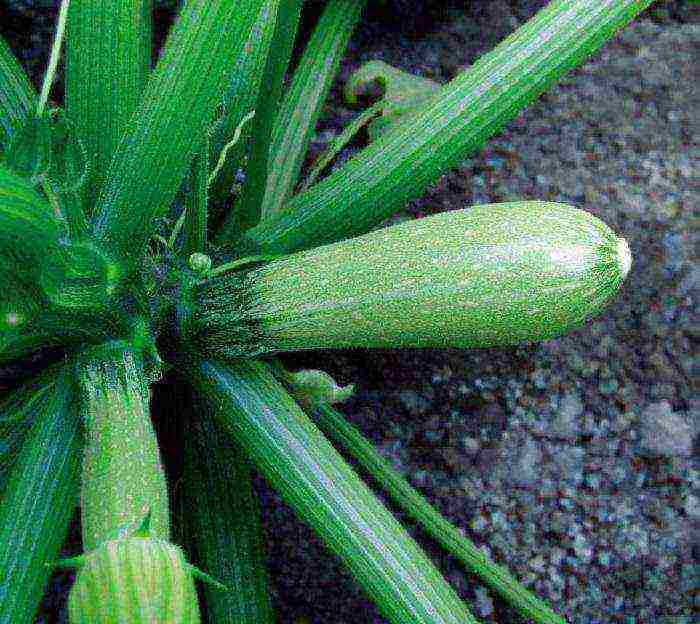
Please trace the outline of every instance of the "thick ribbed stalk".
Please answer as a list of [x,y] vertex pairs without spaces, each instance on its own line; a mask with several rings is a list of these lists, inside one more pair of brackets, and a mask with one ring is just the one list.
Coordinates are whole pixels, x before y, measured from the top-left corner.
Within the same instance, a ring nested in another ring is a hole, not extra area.
[[[224,100],[225,113],[213,137],[210,155],[210,162],[215,165],[227,144],[231,141],[242,122],[254,110],[264,75],[264,71],[275,26],[277,9],[279,0],[266,0],[262,5],[245,44],[244,49],[237,59]],[[212,183],[210,190],[215,210],[210,211],[210,225],[219,226],[224,206],[228,205],[232,187],[247,145],[251,130],[251,123],[245,123],[242,128],[241,138],[226,153],[225,160]]]
[[227,587],[226,591],[212,587],[205,587],[207,610],[210,624],[272,624],[274,620],[265,567],[259,502],[252,486],[250,464],[211,418],[200,401],[196,408],[198,414],[189,419],[185,426],[185,463],[184,476],[187,534],[192,541],[197,555],[197,565]]
[[149,516],[150,536],[165,539],[169,538],[169,516],[167,488],[156,438],[149,414],[149,391],[140,356],[129,349],[115,346],[96,349],[83,357],[79,365],[86,435],[81,502],[83,545],[86,551],[92,550],[104,542],[129,535]]
[[279,109],[272,135],[269,171],[262,208],[262,218],[266,218],[280,210],[294,190],[309,143],[313,135],[319,117],[351,35],[366,4],[366,0],[329,0],[308,43]]
[[275,120],[277,116],[284,79],[288,67],[299,22],[302,0],[289,0],[278,4],[275,28],[264,71],[262,84],[255,107],[255,116],[253,121],[251,154],[246,170],[246,180],[242,196],[224,227],[224,236],[235,235],[257,224],[262,216],[262,208],[270,167],[270,144]]
[[142,101],[133,117],[113,159],[95,209],[94,234],[109,255],[135,264],[141,261],[143,251],[154,230],[156,219],[166,213],[180,186],[194,154],[213,120],[216,107],[222,99],[232,71],[231,60],[238,56],[263,0],[187,0],[166,43],[163,53],[145,88]]
[[582,63],[620,29],[650,4],[651,0],[553,0],[530,20],[465,72],[459,75],[438,92],[410,122],[386,133],[345,165],[309,190],[294,197],[281,212],[248,231],[235,247],[243,255],[293,252],[366,232],[398,210],[409,200],[418,196],[441,175],[477,149],[568,71]]
[[36,105],[36,94],[24,71],[20,65],[4,39],[0,36],[0,152],[4,151],[8,141],[12,136],[24,123]]
[[370,491],[272,375],[264,363],[244,362],[229,367],[204,360],[186,366],[198,393],[208,400],[220,425],[245,451],[257,468],[301,518],[313,528],[332,552],[340,558],[387,619],[393,624],[465,624],[475,621],[465,606],[405,530]]
[[401,509],[420,524],[428,534],[462,562],[468,570],[496,592],[525,618],[539,624],[566,624],[564,619],[555,613],[549,606],[526,589],[504,568],[493,562],[472,542],[447,520],[382,457],[365,437],[340,414],[330,406],[321,406],[314,412],[314,420],[325,434],[345,452],[359,463],[390,496]]
[[116,149],[139,102],[150,71],[152,27],[152,0],[71,0],[68,16],[66,51],[66,90],[65,101],[67,114],[87,151],[92,173],[90,188],[92,195],[87,206],[88,214],[92,211],[92,204],[98,192]]
[[74,511],[79,489],[81,435],[79,419],[76,412],[72,381],[66,372],[59,372],[55,378],[54,386],[44,402],[37,410],[34,421],[11,473],[7,486],[0,501],[0,624],[15,624],[32,622],[45,585],[51,573],[51,567],[67,534],[68,525]]
[[39,377],[24,384],[17,389],[4,395],[0,401],[0,494],[1,494],[27,434],[28,430],[40,415],[44,414],[51,400],[51,395],[56,392],[56,385],[58,380],[56,367],[52,367],[43,373]]
[[283,258],[245,273],[219,276],[199,286],[194,326],[200,346],[210,353],[230,356],[271,351],[358,347],[480,347],[546,339],[564,333],[600,311],[618,289],[632,263],[627,243],[591,214],[566,205],[541,202],[520,202],[509,204],[486,205],[410,221],[361,236]]
[[205,140],[201,143],[200,148],[193,161],[191,168],[189,192],[184,201],[185,209],[184,239],[182,251],[182,255],[186,260],[192,253],[205,253],[207,244],[208,195],[209,161],[209,141]]

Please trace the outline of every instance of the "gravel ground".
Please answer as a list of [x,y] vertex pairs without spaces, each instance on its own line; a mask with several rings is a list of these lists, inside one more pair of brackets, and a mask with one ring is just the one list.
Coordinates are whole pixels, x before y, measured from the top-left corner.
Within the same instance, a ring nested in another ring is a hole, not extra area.
[[[700,499],[698,396],[692,381],[693,350],[697,336],[697,235],[690,218],[699,196],[690,176],[698,166],[697,92],[691,68],[697,61],[700,26],[685,2],[661,4],[623,32],[597,56],[514,121],[480,153],[444,177],[405,213],[417,216],[482,203],[526,198],[568,202],[595,213],[628,239],[636,261],[621,294],[599,319],[565,338],[510,350],[327,353],[288,360],[293,364],[325,368],[341,382],[356,382],[359,392],[341,409],[441,511],[542,597],[550,601],[573,624],[690,623],[700,603],[698,558]],[[386,19],[387,9],[377,9],[353,39],[340,79],[366,60],[377,59],[443,83],[501,39],[545,2],[422,3],[413,18]],[[279,624],[379,624],[383,622],[347,574],[272,491],[259,480]],[[412,531],[484,623],[520,621],[498,599],[462,570],[459,564],[416,531]],[[42,65],[42,37],[16,30],[50,24],[45,16],[27,20],[0,18],[3,34],[14,28],[13,48],[24,49],[23,59],[34,72]],[[312,150],[317,153],[355,113],[343,106],[335,89]],[[64,622],[61,591],[68,577],[57,577],[40,622]]]

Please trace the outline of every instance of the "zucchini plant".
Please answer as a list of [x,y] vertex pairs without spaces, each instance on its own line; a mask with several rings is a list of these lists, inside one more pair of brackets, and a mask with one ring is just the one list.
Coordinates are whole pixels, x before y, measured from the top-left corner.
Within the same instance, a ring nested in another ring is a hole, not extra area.
[[[0,48],[0,366],[13,366],[15,388],[0,399],[0,623],[31,622],[52,565],[74,566],[78,574],[68,602],[71,623],[271,623],[276,619],[267,586],[258,500],[250,480],[256,469],[335,554],[391,624],[461,624],[478,621],[424,553],[344,458],[351,455],[405,512],[528,621],[552,624],[566,621],[434,510],[332,406],[353,393],[319,370],[286,371],[276,354],[300,350],[348,347],[474,347],[508,345],[560,335],[598,313],[620,287],[632,264],[628,243],[583,209],[535,200],[473,207],[377,229],[384,221],[489,138],[568,71],[580,64],[649,4],[649,0],[554,0],[485,56],[443,86],[373,61],[356,72],[345,89],[351,102],[367,83],[378,82],[384,95],[335,140],[311,171],[303,172],[304,157],[346,46],[367,1],[328,0],[293,72],[288,71],[303,6],[302,0],[185,0],[157,59],[151,54],[152,0],[63,0],[46,74],[37,92],[4,40]],[[64,562],[55,559],[77,501],[81,510],[84,554]],[[370,141],[355,157],[326,173],[344,143],[365,124]],[[155,384],[175,398],[167,415],[150,407]],[[65,101],[50,101],[55,74],[64,62]],[[193,581],[203,582],[201,606]]]

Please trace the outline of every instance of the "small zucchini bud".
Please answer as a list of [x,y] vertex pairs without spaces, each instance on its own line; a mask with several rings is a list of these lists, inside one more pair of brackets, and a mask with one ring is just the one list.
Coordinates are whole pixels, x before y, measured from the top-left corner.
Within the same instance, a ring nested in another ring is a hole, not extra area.
[[196,624],[200,622],[198,602],[192,571],[180,548],[165,540],[140,537],[107,541],[96,549],[86,554],[69,595],[68,607],[70,624]]
[[207,352],[232,357],[242,354],[324,348],[371,347],[483,347],[546,339],[563,334],[598,313],[616,292],[630,269],[631,257],[627,243],[592,214],[566,205],[542,202],[519,202],[473,207],[408,222],[283,258],[243,273],[215,278],[199,286],[198,339]]

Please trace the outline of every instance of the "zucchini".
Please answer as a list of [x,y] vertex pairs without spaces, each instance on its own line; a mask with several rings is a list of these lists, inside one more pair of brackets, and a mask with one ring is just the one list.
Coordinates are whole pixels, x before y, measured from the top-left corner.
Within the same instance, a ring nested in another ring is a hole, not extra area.
[[631,257],[627,243],[597,218],[587,212],[562,204],[531,201],[480,206],[406,222],[355,238],[291,255],[245,272],[220,275],[198,286],[193,327],[200,346],[208,353],[226,357],[305,349],[358,347],[484,347],[547,339],[564,333],[598,313],[618,289],[630,269]]
[[86,433],[81,502],[83,545],[86,551],[92,550],[105,541],[127,536],[148,517],[151,537],[169,539],[169,516],[167,487],[156,438],[149,412],[149,393],[141,357],[131,349],[115,346],[111,348],[101,347],[83,356],[79,366],[81,391],[83,399],[82,407]]
[[76,581],[69,595],[68,608],[70,624],[196,624],[200,622],[199,609],[192,571],[179,547],[164,540],[141,537],[131,537],[107,542],[95,550],[87,554],[77,574]]

